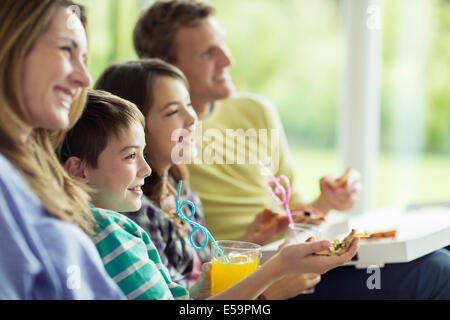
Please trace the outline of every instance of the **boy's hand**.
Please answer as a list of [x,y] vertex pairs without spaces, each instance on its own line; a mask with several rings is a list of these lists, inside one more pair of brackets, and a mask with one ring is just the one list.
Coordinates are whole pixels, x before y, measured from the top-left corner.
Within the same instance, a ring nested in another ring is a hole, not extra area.
[[202,300],[207,298],[211,296],[211,285],[210,278],[211,264],[212,263],[208,262],[202,265],[202,272],[199,278],[189,291],[190,291],[190,296],[195,300]]

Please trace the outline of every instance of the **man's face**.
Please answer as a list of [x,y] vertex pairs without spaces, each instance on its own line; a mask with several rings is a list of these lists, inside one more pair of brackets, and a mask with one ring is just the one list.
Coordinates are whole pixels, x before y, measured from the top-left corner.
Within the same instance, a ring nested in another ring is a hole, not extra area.
[[212,17],[205,18],[197,25],[191,27],[181,26],[177,32],[175,39],[175,47],[177,58],[175,65],[183,71],[187,78],[189,83],[191,96],[194,107],[199,117],[206,115],[208,111],[208,104],[216,100],[229,97],[234,87],[229,71],[229,67],[233,62],[230,51],[224,41],[225,33],[216,19]]

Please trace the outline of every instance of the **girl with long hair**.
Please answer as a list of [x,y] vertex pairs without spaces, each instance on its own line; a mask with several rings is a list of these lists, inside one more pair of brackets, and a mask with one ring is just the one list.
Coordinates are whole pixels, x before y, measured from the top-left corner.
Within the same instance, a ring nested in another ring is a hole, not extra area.
[[[185,223],[176,213],[176,187],[179,180],[183,180],[183,188],[180,201],[189,200],[196,204],[195,216],[191,219],[204,225],[203,215],[200,201],[188,186],[188,178],[183,162],[191,158],[195,150],[195,129],[197,116],[190,102],[189,89],[186,79],[179,69],[159,59],[146,59],[111,65],[103,72],[95,84],[95,89],[106,91],[132,102],[142,111],[146,120],[146,158],[152,169],[151,175],[145,179],[143,204],[139,212],[124,213],[146,230],[157,249],[162,262],[168,269],[172,280],[191,290],[190,295],[194,298],[205,298],[210,294],[201,275],[208,274],[209,253],[206,248],[199,251],[193,249],[189,240],[191,226]],[[290,298],[321,280],[318,275],[347,261],[357,251],[357,240],[345,255],[331,259],[312,255],[314,250],[319,251],[320,245],[329,245],[327,241],[315,244],[315,248],[302,244],[283,249],[277,256],[247,278],[225,292],[211,298],[253,299],[271,289],[277,292],[277,298]],[[200,247],[204,240],[202,232],[194,232],[193,241]],[[285,271],[289,264],[297,271]],[[287,291],[290,296],[281,297],[279,293]],[[312,278],[304,275],[310,273],[316,273]],[[290,263],[286,257],[292,254]],[[184,215],[190,216],[189,208]]]

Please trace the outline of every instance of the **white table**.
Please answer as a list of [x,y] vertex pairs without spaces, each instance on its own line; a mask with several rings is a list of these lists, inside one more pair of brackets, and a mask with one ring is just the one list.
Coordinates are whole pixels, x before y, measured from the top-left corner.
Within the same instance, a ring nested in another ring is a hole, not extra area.
[[[433,208],[404,212],[395,208],[383,208],[360,216],[346,217],[342,214],[334,216],[321,225],[323,230],[320,238],[329,240],[342,239],[353,227],[360,232],[378,232],[390,230],[397,230],[396,239],[389,238],[369,240],[360,240],[360,247],[356,256],[346,265],[354,265],[358,268],[366,268],[370,266],[382,267],[387,263],[398,263],[411,261],[439,249],[450,245],[450,208]],[[282,240],[263,246],[262,264],[274,254]]]

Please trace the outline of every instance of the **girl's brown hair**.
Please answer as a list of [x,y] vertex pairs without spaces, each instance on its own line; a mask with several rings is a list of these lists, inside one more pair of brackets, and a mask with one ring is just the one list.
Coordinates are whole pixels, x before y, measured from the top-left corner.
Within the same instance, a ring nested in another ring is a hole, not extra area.
[[[153,88],[158,77],[165,76],[177,79],[183,82],[188,89],[188,83],[183,73],[177,68],[159,59],[143,59],[141,60],[120,63],[111,65],[101,74],[94,87],[95,89],[107,91],[122,98],[133,102],[147,118],[150,109],[154,102],[154,92]],[[183,180],[183,195],[186,191],[188,186],[188,173],[184,164],[170,166],[168,177],[162,177],[154,170],[150,176],[145,179],[145,183],[142,189],[145,195],[164,210],[161,202],[164,197],[171,194],[176,196],[177,192],[168,179],[169,178],[173,179],[174,181]],[[183,229],[183,225],[176,214],[169,210],[165,210],[171,220],[178,228]],[[151,157],[146,157],[151,167],[152,167]],[[148,127],[146,131],[148,135]]]
[[[88,205],[89,197],[82,187],[70,178],[60,164],[55,154],[53,141],[57,140],[60,132],[51,132],[45,129],[34,129],[25,142],[20,137],[20,133],[26,132],[32,122],[22,97],[21,75],[25,57],[32,49],[39,36],[47,30],[58,10],[75,6],[80,10],[80,19],[86,30],[86,21],[83,8],[70,1],[62,0],[1,0],[0,5],[0,113],[0,151],[14,166],[22,176],[48,213],[60,219],[77,225],[91,236],[95,231],[95,223]],[[83,90],[81,95],[72,105],[69,116],[71,125],[79,118],[85,102],[86,90]]]

